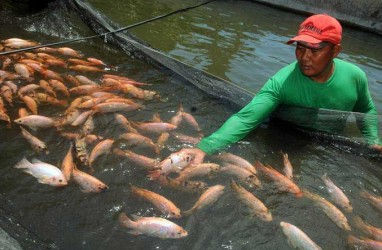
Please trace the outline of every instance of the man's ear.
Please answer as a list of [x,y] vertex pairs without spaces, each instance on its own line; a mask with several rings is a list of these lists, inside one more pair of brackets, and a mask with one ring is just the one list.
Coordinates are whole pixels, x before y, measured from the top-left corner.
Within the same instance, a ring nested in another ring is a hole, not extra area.
[[335,46],[334,44],[333,51],[333,56],[334,58],[337,57],[340,52],[341,52],[342,48],[341,44],[336,44]]

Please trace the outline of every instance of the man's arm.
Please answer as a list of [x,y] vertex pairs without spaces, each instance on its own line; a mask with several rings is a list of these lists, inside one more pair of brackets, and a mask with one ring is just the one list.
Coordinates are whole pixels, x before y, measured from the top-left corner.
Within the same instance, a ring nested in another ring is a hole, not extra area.
[[279,99],[277,97],[277,91],[275,91],[270,80],[259,92],[252,100],[252,101],[237,113],[232,116],[215,132],[198,143],[197,147],[208,154],[212,154],[219,150],[224,148],[229,145],[235,143],[245,137],[248,133],[254,129],[275,110],[279,103]]

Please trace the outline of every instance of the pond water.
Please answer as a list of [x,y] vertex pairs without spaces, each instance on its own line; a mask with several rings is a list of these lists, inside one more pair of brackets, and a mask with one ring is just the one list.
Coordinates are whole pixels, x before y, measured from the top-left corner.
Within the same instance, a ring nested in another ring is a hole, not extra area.
[[[50,155],[36,155],[21,135],[18,126],[7,127],[2,123],[0,135],[0,207],[23,227],[52,248],[63,249],[290,249],[279,225],[280,221],[286,221],[299,227],[313,240],[324,249],[348,249],[347,239],[349,232],[340,229],[318,208],[307,198],[297,198],[290,194],[279,192],[273,183],[262,176],[263,188],[259,189],[246,187],[264,202],[273,215],[273,221],[265,222],[249,215],[244,204],[240,204],[229,185],[232,177],[220,174],[214,178],[199,178],[211,186],[217,184],[225,185],[225,192],[216,203],[189,216],[170,220],[187,229],[189,236],[175,240],[164,240],[144,235],[130,235],[118,222],[118,216],[121,212],[143,216],[162,216],[151,204],[130,194],[129,183],[154,191],[170,199],[183,211],[188,209],[199,199],[199,194],[190,194],[170,189],[148,179],[145,170],[128,160],[112,154],[100,156],[94,164],[94,175],[109,186],[109,191],[97,194],[83,194],[74,182],[63,188],[54,188],[38,183],[35,178],[12,167],[23,157],[34,158],[59,166],[71,143],[55,129],[40,130],[32,133],[45,141],[50,151]],[[298,25],[304,17],[245,1],[218,1],[202,7],[133,29],[132,33],[150,45],[188,64],[216,75],[236,84],[249,89],[255,93],[268,78],[281,67],[294,60],[294,47],[283,44],[289,37],[293,36]],[[228,151],[252,162],[256,160],[272,165],[278,170],[282,170],[282,159],[278,152],[282,150],[288,154],[294,170],[296,184],[330,200],[321,177],[325,172],[346,193],[354,208],[352,213],[344,212],[352,227],[351,235],[362,236],[362,232],[354,227],[352,220],[356,216],[377,227],[382,228],[381,212],[359,195],[363,189],[380,197],[382,189],[382,165],[380,160],[354,153],[343,145],[330,143],[287,129],[282,124],[270,123],[262,125],[241,142],[231,146]],[[122,113],[132,121],[149,121],[157,112],[165,122],[175,115],[181,102],[186,112],[193,114],[206,136],[216,129],[239,108],[219,99],[212,98],[172,72],[129,57],[122,51],[100,39],[67,45],[90,57],[96,57],[115,67],[113,73],[151,84],[144,89],[157,91],[162,98],[143,102],[145,108],[139,111]],[[49,43],[93,34],[75,14],[67,11],[64,5],[58,4],[48,11],[28,17],[4,19],[1,23],[1,40],[12,37],[26,38],[42,43]],[[355,63],[365,70],[369,78],[371,91],[378,110],[382,110],[381,80],[382,52],[377,49],[382,39],[378,36],[345,27],[342,58]],[[135,1],[93,1],[88,1],[122,27],[197,2],[167,1],[152,1],[151,5]],[[111,114],[95,115],[95,133],[114,140],[122,131]],[[181,143],[171,137],[158,156],[146,149],[131,148],[144,155],[165,159],[169,154],[189,145]],[[62,116],[64,109],[43,106],[39,109],[41,114],[57,117]],[[14,108],[8,108],[11,118],[17,117],[17,108],[23,105],[17,101]],[[37,249],[32,242],[20,238],[26,249]],[[186,126],[180,126],[179,133],[194,134],[193,130]],[[88,74],[88,78],[100,82],[101,74]],[[77,74],[67,69],[57,69],[62,74]],[[124,149],[128,147],[119,141],[115,146]],[[87,150],[92,151],[94,144],[89,144]],[[211,156],[205,160],[214,161]]]

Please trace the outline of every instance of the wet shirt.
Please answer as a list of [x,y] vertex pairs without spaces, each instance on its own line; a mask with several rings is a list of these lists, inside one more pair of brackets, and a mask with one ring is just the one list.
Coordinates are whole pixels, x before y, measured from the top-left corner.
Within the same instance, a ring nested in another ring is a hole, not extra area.
[[197,146],[199,148],[208,154],[212,154],[221,149],[244,138],[247,134],[255,128],[275,110],[280,105],[306,107],[320,109],[335,110],[364,113],[372,115],[373,119],[366,119],[361,127],[361,131],[368,143],[373,144],[379,144],[377,112],[368,90],[368,82],[365,73],[358,67],[350,63],[338,59],[334,59],[335,68],[331,77],[324,83],[317,83],[301,73],[297,61],[283,68],[267,81],[251,102],[231,117],[215,132],[201,141]]

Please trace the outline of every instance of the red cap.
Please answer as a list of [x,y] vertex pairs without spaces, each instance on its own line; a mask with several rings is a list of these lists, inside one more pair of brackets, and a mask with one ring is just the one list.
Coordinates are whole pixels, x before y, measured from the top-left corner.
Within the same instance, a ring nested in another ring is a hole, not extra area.
[[324,14],[319,14],[308,17],[301,25],[297,35],[286,43],[290,44],[294,42],[302,41],[308,43],[315,44],[323,42],[329,42],[334,44],[338,44],[341,42],[342,34],[342,28],[340,23],[334,18],[328,15]]

